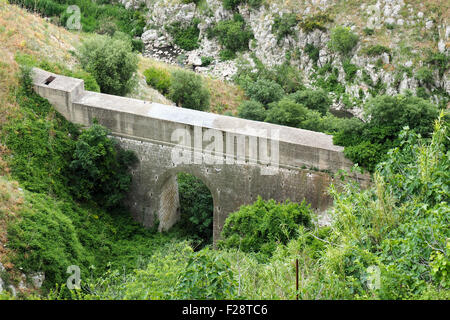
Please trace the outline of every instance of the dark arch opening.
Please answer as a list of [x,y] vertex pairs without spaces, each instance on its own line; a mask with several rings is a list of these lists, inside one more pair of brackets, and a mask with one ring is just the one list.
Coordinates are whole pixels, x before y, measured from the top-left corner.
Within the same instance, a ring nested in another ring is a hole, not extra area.
[[182,172],[177,174],[179,202],[180,219],[175,226],[179,231],[182,236],[191,239],[196,250],[198,250],[213,243],[213,216],[214,208],[213,197],[210,190],[200,178],[188,173]]

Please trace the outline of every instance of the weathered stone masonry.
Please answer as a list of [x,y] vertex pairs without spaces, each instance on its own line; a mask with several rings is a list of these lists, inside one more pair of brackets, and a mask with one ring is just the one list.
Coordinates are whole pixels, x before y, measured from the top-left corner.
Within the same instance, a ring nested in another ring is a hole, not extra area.
[[[215,242],[218,238],[227,215],[243,205],[252,203],[259,195],[266,199],[272,198],[278,201],[289,199],[296,202],[306,199],[318,213],[323,212],[332,202],[326,191],[332,179],[325,171],[335,172],[340,169],[349,170],[353,164],[342,154],[342,147],[332,145],[332,137],[321,133],[230,117],[127,98],[85,91],[83,80],[57,75],[35,68],[33,72],[33,85],[36,92],[46,99],[69,121],[89,127],[96,118],[100,124],[109,128],[122,147],[136,152],[139,162],[133,170],[133,180],[127,203],[134,218],[149,228],[158,218],[160,231],[169,229],[179,218],[179,202],[176,176],[180,171],[193,174],[204,182],[212,194],[214,205],[213,232]],[[181,148],[172,138],[176,129],[184,129],[188,143],[183,150],[192,153],[192,163],[177,163],[173,157],[174,148]],[[194,136],[208,130],[223,138],[224,152],[207,153],[204,148],[213,141],[202,141],[202,147],[195,144]],[[279,160],[271,173],[267,175],[268,164],[258,156],[264,151],[264,143],[269,149],[278,146]],[[259,132],[277,132],[278,139],[270,139],[270,135]],[[248,146],[258,140],[256,151]],[[357,175],[357,179],[368,181],[367,176]],[[234,164],[227,164],[226,159],[235,158]],[[48,84],[50,76],[56,77]],[[312,167],[321,171],[307,170]],[[240,158],[238,150],[243,151]]]

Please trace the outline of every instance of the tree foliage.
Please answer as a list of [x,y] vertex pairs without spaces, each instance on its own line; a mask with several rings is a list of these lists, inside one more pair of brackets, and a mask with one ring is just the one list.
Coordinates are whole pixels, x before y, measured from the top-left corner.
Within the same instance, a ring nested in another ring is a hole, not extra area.
[[105,36],[94,36],[83,43],[79,50],[79,56],[80,62],[84,69],[92,74],[95,78],[100,87],[101,92],[111,94],[120,95],[124,95],[130,92],[134,83],[133,76],[137,69],[138,58],[136,54],[132,52],[132,47],[131,42],[119,37],[117,38],[112,38]]
[[245,119],[259,121],[264,121],[266,117],[266,110],[263,105],[259,102],[254,100],[246,100],[241,103],[238,108],[238,116]]
[[181,70],[177,70],[172,73],[172,79],[169,91],[169,98],[176,103],[180,107],[204,111],[209,108],[210,98],[210,94],[201,77],[192,72]]
[[129,166],[137,160],[136,156],[130,151],[125,151],[119,148],[116,142],[108,137],[109,132],[105,127],[95,124],[88,129],[82,132],[75,144],[73,159],[70,165],[70,169],[72,172],[71,189],[76,198],[84,201],[93,200],[100,204],[106,208],[117,206],[123,198],[131,183],[131,175],[128,171]]
[[274,200],[265,201],[259,196],[258,199],[254,204],[246,206],[242,206],[240,210],[229,215],[223,228],[219,247],[224,248],[238,248],[244,252],[259,252],[270,257],[278,243],[286,244],[291,239],[296,237],[300,225],[307,227],[311,226],[311,211],[309,206],[304,202],[299,204],[287,201],[281,204],[277,204]]
[[344,55],[348,55],[351,52],[358,42],[359,38],[358,35],[353,33],[349,28],[339,26],[334,28],[331,32],[330,40],[329,45],[331,49]]
[[180,203],[180,213],[181,217],[177,225],[182,232],[182,234],[198,242],[200,246],[203,246],[212,243],[213,231],[213,199],[211,193],[205,184],[199,179],[192,175],[184,173],[180,173],[177,177]]

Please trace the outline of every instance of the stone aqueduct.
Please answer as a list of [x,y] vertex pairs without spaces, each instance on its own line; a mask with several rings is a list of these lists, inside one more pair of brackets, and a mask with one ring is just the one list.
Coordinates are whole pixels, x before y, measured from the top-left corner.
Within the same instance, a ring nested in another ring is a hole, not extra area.
[[[214,201],[213,234],[214,242],[218,239],[226,217],[242,205],[254,202],[259,194],[264,199],[272,198],[278,201],[290,200],[296,202],[306,199],[318,213],[323,212],[332,202],[326,191],[333,178],[326,172],[335,172],[340,169],[349,171],[353,164],[343,156],[342,147],[333,145],[331,136],[316,132],[219,115],[128,98],[85,91],[83,80],[57,75],[35,68],[33,72],[33,87],[37,93],[48,100],[69,121],[86,126],[91,125],[94,120],[110,129],[122,147],[136,152],[139,162],[132,171],[133,179],[132,186],[126,201],[134,218],[149,228],[158,218],[160,231],[169,229],[179,218],[179,205],[177,173],[182,172],[190,173],[202,180],[210,190]],[[357,175],[357,179],[368,181],[367,176]]]

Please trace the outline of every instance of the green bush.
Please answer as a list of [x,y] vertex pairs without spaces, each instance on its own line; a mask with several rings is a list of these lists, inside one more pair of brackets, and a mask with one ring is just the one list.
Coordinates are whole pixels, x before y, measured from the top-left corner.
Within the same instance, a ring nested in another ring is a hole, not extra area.
[[207,57],[202,56],[201,59],[201,66],[204,67],[209,66],[214,60],[214,58],[209,56]]
[[287,201],[284,203],[278,204],[273,200],[264,201],[260,196],[254,204],[246,206],[242,206],[239,211],[230,214],[226,220],[222,232],[221,239],[217,245],[221,248],[234,248],[239,249],[244,252],[258,252],[268,256],[272,254],[278,243],[287,244],[288,241],[296,237],[300,226],[311,227],[311,211],[309,206],[304,202],[299,204]]
[[332,50],[340,53],[344,55],[348,55],[351,52],[358,42],[359,38],[358,35],[354,34],[349,28],[339,26],[334,28],[331,32],[330,40],[329,45]]
[[298,90],[303,87],[302,82],[302,75],[299,69],[292,65],[288,61],[279,65],[274,66],[270,72],[274,73],[273,74],[272,79],[282,86],[283,90],[287,93],[292,93]]
[[134,84],[133,77],[137,69],[138,59],[136,54],[132,52],[131,41],[126,41],[119,38],[111,38],[104,36],[96,36],[87,40],[79,49],[79,56],[80,62],[83,68],[94,76],[103,93],[119,95],[124,95],[130,92]]
[[145,46],[144,42],[140,39],[132,39],[132,47],[134,51],[141,53],[143,53]]
[[181,22],[177,21],[165,27],[166,29],[173,38],[175,43],[181,48],[185,50],[190,51],[195,49],[199,47],[198,39],[199,33],[198,25],[200,21],[198,18],[194,18],[188,26],[182,26]]
[[374,29],[373,29],[366,27],[363,29],[363,33],[367,36],[375,35],[373,34],[375,33]]
[[376,56],[380,55],[384,53],[390,54],[391,53],[391,49],[382,45],[372,45],[368,47],[367,47],[362,50],[362,52],[369,56]]
[[272,80],[263,79],[259,79],[254,82],[248,82],[244,88],[246,95],[251,99],[258,101],[264,105],[268,105],[268,104],[279,100],[283,97],[284,93],[283,88],[279,84]]
[[272,26],[272,33],[277,35],[278,44],[283,38],[284,38],[289,35],[294,35],[294,31],[295,31],[294,27],[298,24],[297,15],[294,13],[287,13],[280,16],[280,15],[275,16],[273,25]]
[[405,95],[391,96],[381,95],[369,100],[364,107],[364,114],[368,121],[353,128],[344,128],[337,133],[333,138],[334,143],[346,146],[343,152],[352,160],[366,167],[372,172],[375,168],[376,164],[385,158],[388,150],[398,145],[397,136],[402,128],[406,126],[423,136],[427,136],[432,131],[432,124],[438,115],[438,111],[436,106],[425,100],[411,95]]
[[450,57],[448,54],[442,53],[430,52],[427,57],[425,61],[425,62],[439,70],[439,76],[440,74],[441,78],[448,69],[450,64]]
[[116,142],[108,137],[109,131],[105,128],[97,124],[93,124],[90,128],[82,132],[75,144],[73,159],[70,165],[71,174],[71,188],[72,192],[77,199],[85,201],[93,200],[101,205],[105,208],[111,208],[119,205],[127,192],[131,183],[131,175],[128,171],[129,167],[137,160],[136,156],[130,151],[125,151],[119,148]]
[[320,49],[312,44],[306,44],[305,48],[304,49],[305,53],[308,54],[309,58],[316,64],[319,59],[320,55]]
[[213,231],[213,201],[211,193],[205,184],[199,179],[192,175],[184,173],[180,173],[177,177],[180,205],[180,220],[177,224],[183,235],[195,240],[201,246],[207,245],[212,243]]
[[245,88],[251,83],[259,80],[274,81],[280,85],[286,93],[290,93],[294,92],[303,87],[302,82],[302,75],[299,69],[291,64],[288,60],[281,64],[274,66],[271,68],[266,67],[256,56],[252,55],[252,59],[254,62],[255,66],[250,65],[249,60],[238,60],[238,69],[234,77],[234,81],[243,88]]
[[114,30],[118,30],[127,34],[131,37],[141,36],[146,23],[145,15],[143,8],[135,10],[133,8],[127,9],[122,5],[115,4],[108,2],[103,3],[86,0],[74,0],[70,2],[57,0],[9,0],[9,2],[26,7],[28,9],[42,14],[48,17],[58,17],[62,26],[65,26],[72,13],[67,12],[68,5],[76,5],[80,8],[81,20],[81,27],[84,32],[97,32],[112,34]]
[[241,103],[238,108],[238,116],[241,118],[258,121],[263,121],[266,117],[266,110],[262,104],[260,102],[252,100],[246,100]]
[[307,118],[308,112],[307,108],[301,104],[296,103],[290,99],[284,98],[278,102],[272,103],[269,106],[266,117],[265,121],[271,123],[300,128],[301,127],[301,123]]
[[206,110],[209,108],[210,98],[210,94],[208,90],[205,86],[201,77],[190,71],[178,70],[172,73],[172,80],[169,92],[169,98],[176,103],[180,107],[198,110]]
[[166,70],[161,68],[155,67],[151,67],[147,69],[143,73],[146,79],[147,84],[151,86],[156,89],[163,94],[166,95],[170,92],[169,91],[171,84],[171,78],[170,73]]
[[307,32],[308,33],[313,31],[317,29],[324,32],[328,29],[325,26],[325,24],[335,21],[327,14],[316,14],[316,15],[304,18],[305,19],[300,20],[299,24],[303,31]]
[[236,11],[237,8],[240,4],[247,3],[252,7],[255,8],[257,8],[262,4],[263,0],[222,0],[223,7],[228,10],[232,10]]
[[319,111],[323,115],[325,115],[331,105],[332,102],[328,95],[324,90],[320,89],[316,90],[310,89],[303,89],[305,90],[300,90],[290,95],[290,96],[296,103],[301,104],[310,109]]
[[176,288],[176,297],[182,299],[225,299],[236,295],[237,285],[230,267],[230,263],[222,257],[209,249],[207,248],[191,255],[185,268],[180,275]]
[[243,18],[239,14],[235,14],[232,20],[222,20],[214,27],[213,32],[217,37],[219,43],[230,53],[236,54],[234,53],[248,50],[248,44],[250,40],[254,37],[252,31],[247,27]]
[[431,69],[425,66],[420,68],[419,68],[416,73],[415,78],[423,83],[423,84],[428,85],[432,84],[433,82],[433,73]]
[[83,70],[78,70],[80,71],[68,72],[64,74],[64,75],[76,78],[83,79],[84,81],[84,86],[85,90],[96,92],[100,92],[100,87],[97,82],[93,75]]
[[367,117],[370,117],[370,124],[377,126],[394,126],[399,131],[405,126],[426,137],[432,130],[433,121],[438,117],[438,110],[436,105],[417,97],[410,95],[404,95],[390,96],[382,95],[369,100],[364,107],[364,112]]
[[345,79],[345,80],[349,82],[353,82],[355,78],[356,74],[358,70],[358,67],[350,62],[350,59],[344,59],[342,63],[345,74],[346,74]]
[[63,213],[53,199],[47,196],[40,194],[35,194],[29,196],[24,208],[21,212],[21,218],[8,226],[8,244],[16,253],[14,262],[26,272],[45,272],[45,279],[44,288],[49,289],[54,283],[64,283],[68,277],[66,273],[67,267],[71,265],[87,265],[90,259],[92,263],[92,257],[88,256],[82,245],[72,221]]

